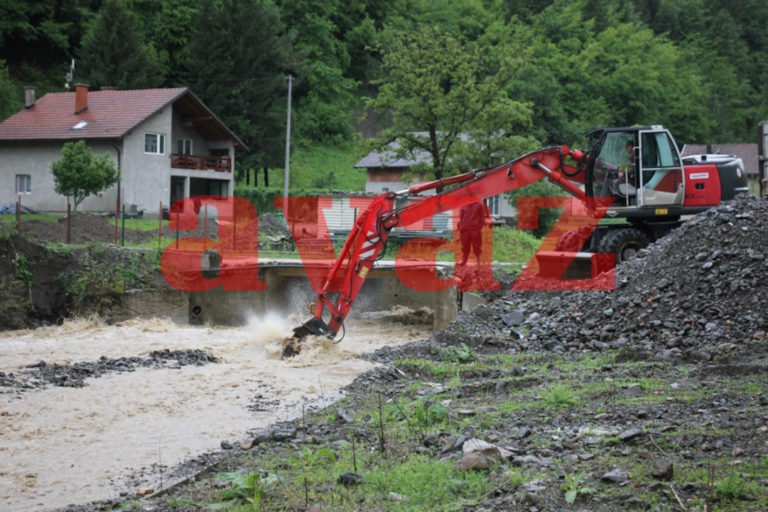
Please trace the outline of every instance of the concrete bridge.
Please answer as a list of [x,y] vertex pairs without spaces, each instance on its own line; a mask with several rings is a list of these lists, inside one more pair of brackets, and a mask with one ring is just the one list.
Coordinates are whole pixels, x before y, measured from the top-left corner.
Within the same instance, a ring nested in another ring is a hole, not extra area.
[[[259,258],[258,264],[243,262],[237,265],[237,272],[250,273],[257,272],[260,280],[266,283],[266,289],[258,291],[224,291],[221,287],[201,292],[189,292],[189,319],[191,323],[205,323],[231,325],[245,324],[249,316],[255,313],[278,312],[285,315],[293,313],[305,313],[309,316],[308,305],[316,300],[316,294],[312,289],[307,274],[308,269],[325,275],[332,262],[321,260],[311,260]],[[416,291],[404,285],[396,275],[395,262],[391,260],[379,260],[369,274],[351,312],[387,310],[397,305],[418,309],[426,306],[434,312],[433,329],[442,329],[457,315],[461,294],[455,285],[441,291],[427,292]],[[205,253],[203,257],[203,276],[216,277],[219,271],[216,256],[208,260]],[[437,262],[435,266],[439,277],[448,278],[453,275],[453,264]],[[398,262],[399,267],[428,271],[430,267],[422,262]]]

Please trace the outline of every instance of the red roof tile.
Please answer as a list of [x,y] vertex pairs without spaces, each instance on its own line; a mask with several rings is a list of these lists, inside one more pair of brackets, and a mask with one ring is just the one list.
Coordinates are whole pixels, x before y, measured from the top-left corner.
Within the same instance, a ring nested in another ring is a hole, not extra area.
[[[120,138],[141,122],[189,91],[185,88],[164,89],[88,91],[88,108],[79,114],[75,114],[75,92],[50,93],[37,100],[33,107],[23,109],[0,124],[0,140],[39,140],[64,139]],[[88,122],[80,130],[73,127],[82,121]]]
[[[208,137],[231,139],[237,146],[247,150],[247,146],[218,119],[188,88],[167,88],[163,89],[89,91],[87,98],[88,108],[79,114],[75,114],[75,92],[50,93],[37,100],[33,107],[23,109],[0,124],[0,140],[59,140],[120,138],[146,119],[171,104],[182,98],[185,112],[196,117],[195,127]],[[88,122],[79,129],[73,128],[83,121]]]

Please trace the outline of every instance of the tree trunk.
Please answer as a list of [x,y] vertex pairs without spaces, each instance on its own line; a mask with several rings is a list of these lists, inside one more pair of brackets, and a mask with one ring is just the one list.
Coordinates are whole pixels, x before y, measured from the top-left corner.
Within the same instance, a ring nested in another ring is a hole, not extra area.
[[[429,134],[430,152],[432,160],[434,175],[435,179],[439,180],[443,178],[443,163],[440,159],[440,153],[437,138],[437,130],[435,126],[430,126],[428,130]],[[443,188],[441,186],[438,192]]]
[[269,182],[268,167],[266,166],[263,167],[264,179],[264,185],[265,187],[269,187]]

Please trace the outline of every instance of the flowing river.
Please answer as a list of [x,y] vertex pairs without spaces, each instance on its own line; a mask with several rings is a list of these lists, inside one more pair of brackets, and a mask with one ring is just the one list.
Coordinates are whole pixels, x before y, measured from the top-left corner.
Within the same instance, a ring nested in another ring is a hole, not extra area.
[[97,361],[101,358],[144,356],[155,350],[204,350],[217,358],[219,362],[198,366],[167,366],[109,373],[86,379],[83,387],[46,386],[22,391],[9,387],[0,387],[0,510],[36,512],[103,499],[119,497],[121,492],[136,493],[136,483],[127,476],[141,472],[148,475],[219,448],[222,440],[235,441],[246,437],[246,431],[297,416],[307,402],[328,401],[357,376],[375,365],[355,357],[385,345],[403,344],[429,335],[429,325],[406,325],[374,315],[349,324],[345,339],[339,344],[316,340],[294,358],[281,361],[281,339],[299,322],[273,315],[252,319],[247,326],[235,328],[182,326],[165,319],[135,319],[109,326],[92,319],[68,321],[62,326],[0,333],[0,372],[18,375],[23,368],[44,361],[47,365]]

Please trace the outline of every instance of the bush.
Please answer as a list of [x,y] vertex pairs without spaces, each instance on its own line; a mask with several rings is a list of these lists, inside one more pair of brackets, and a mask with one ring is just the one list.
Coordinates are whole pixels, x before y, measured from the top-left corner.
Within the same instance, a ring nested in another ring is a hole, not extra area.
[[530,233],[511,228],[501,226],[493,228],[493,259],[502,262],[508,262],[525,263],[530,260],[542,241]]

